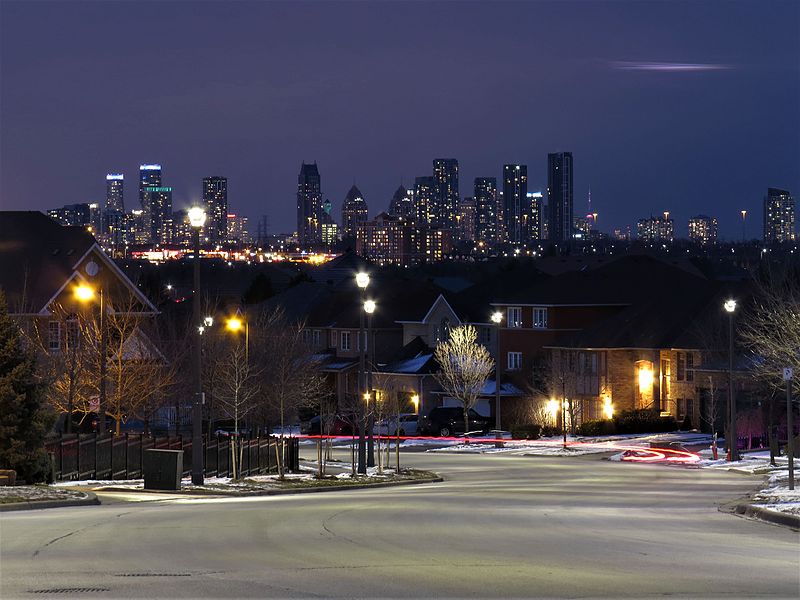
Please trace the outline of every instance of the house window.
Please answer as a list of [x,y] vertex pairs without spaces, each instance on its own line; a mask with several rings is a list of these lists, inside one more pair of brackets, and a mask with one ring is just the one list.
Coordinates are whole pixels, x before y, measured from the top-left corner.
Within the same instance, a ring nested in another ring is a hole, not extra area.
[[302,332],[302,337],[303,341],[305,344],[309,344],[311,340],[311,332],[308,330],[304,329]]
[[313,330],[313,343],[314,347],[319,347],[320,345],[321,334],[320,330]]
[[338,345],[338,332],[334,330],[332,331],[331,332],[331,341],[330,346],[335,349]]
[[341,342],[341,350],[345,351],[349,351],[351,349],[350,336],[350,331],[342,331],[340,336]]
[[507,369],[510,371],[518,370],[521,368],[522,352],[508,352],[507,357]]
[[686,355],[686,381],[690,382],[694,381],[694,366],[693,362],[694,357],[692,352],[688,352]]
[[533,308],[533,328],[543,329],[547,329],[547,308]]
[[685,379],[686,362],[685,357],[685,353],[677,352],[677,364],[676,381],[684,381]]
[[522,328],[522,311],[521,307],[508,307],[507,312],[507,326],[511,328]]
[[60,322],[56,321],[50,321],[48,329],[48,346],[49,350],[54,351],[60,350],[61,342],[61,331]]
[[65,342],[68,349],[76,349],[78,346],[80,341],[79,326],[77,320],[71,319],[66,322],[66,337]]

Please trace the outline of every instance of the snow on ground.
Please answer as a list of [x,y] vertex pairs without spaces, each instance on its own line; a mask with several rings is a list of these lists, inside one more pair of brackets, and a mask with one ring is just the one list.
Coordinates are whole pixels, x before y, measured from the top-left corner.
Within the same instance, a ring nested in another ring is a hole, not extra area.
[[70,500],[87,498],[87,494],[82,491],[61,489],[52,486],[40,485],[22,485],[20,486],[0,486],[0,504],[9,502],[28,501],[63,500]]

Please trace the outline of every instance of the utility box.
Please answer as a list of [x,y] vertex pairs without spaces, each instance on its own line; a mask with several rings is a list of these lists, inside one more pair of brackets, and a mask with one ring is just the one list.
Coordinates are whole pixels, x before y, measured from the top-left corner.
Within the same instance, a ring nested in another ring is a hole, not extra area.
[[144,452],[143,462],[144,488],[158,490],[181,490],[181,477],[183,469],[183,450],[171,450],[151,449]]

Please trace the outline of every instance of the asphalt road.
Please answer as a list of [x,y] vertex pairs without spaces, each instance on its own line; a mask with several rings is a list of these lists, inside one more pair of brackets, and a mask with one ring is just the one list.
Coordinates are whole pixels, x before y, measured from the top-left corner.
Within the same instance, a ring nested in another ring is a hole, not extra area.
[[141,502],[122,497],[106,497],[104,506],[3,513],[0,519],[0,597],[6,598],[59,597],[79,598],[382,597],[568,597],[797,598],[800,593],[799,535],[785,528],[749,521],[717,510],[719,505],[736,499],[756,487],[758,479],[729,473],[613,463],[592,456],[567,459],[535,457],[475,456],[410,453],[404,456],[405,463],[438,471],[446,477],[444,484],[244,499],[160,499]]

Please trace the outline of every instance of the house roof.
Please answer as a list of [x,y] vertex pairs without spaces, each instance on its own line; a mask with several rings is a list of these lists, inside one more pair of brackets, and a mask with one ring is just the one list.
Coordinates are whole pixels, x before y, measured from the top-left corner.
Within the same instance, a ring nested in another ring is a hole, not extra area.
[[380,373],[407,374],[421,375],[435,373],[438,369],[436,362],[433,356],[433,350],[419,337],[415,337],[412,341],[405,345],[387,364],[378,366],[375,371]]
[[114,276],[113,282],[128,289],[147,312],[158,312],[149,301],[102,250],[91,235],[84,228],[62,226],[43,213],[32,211],[0,211],[0,287],[5,291],[10,311],[18,313],[38,313],[45,309],[71,279],[76,276],[76,268],[83,258],[92,251]]

